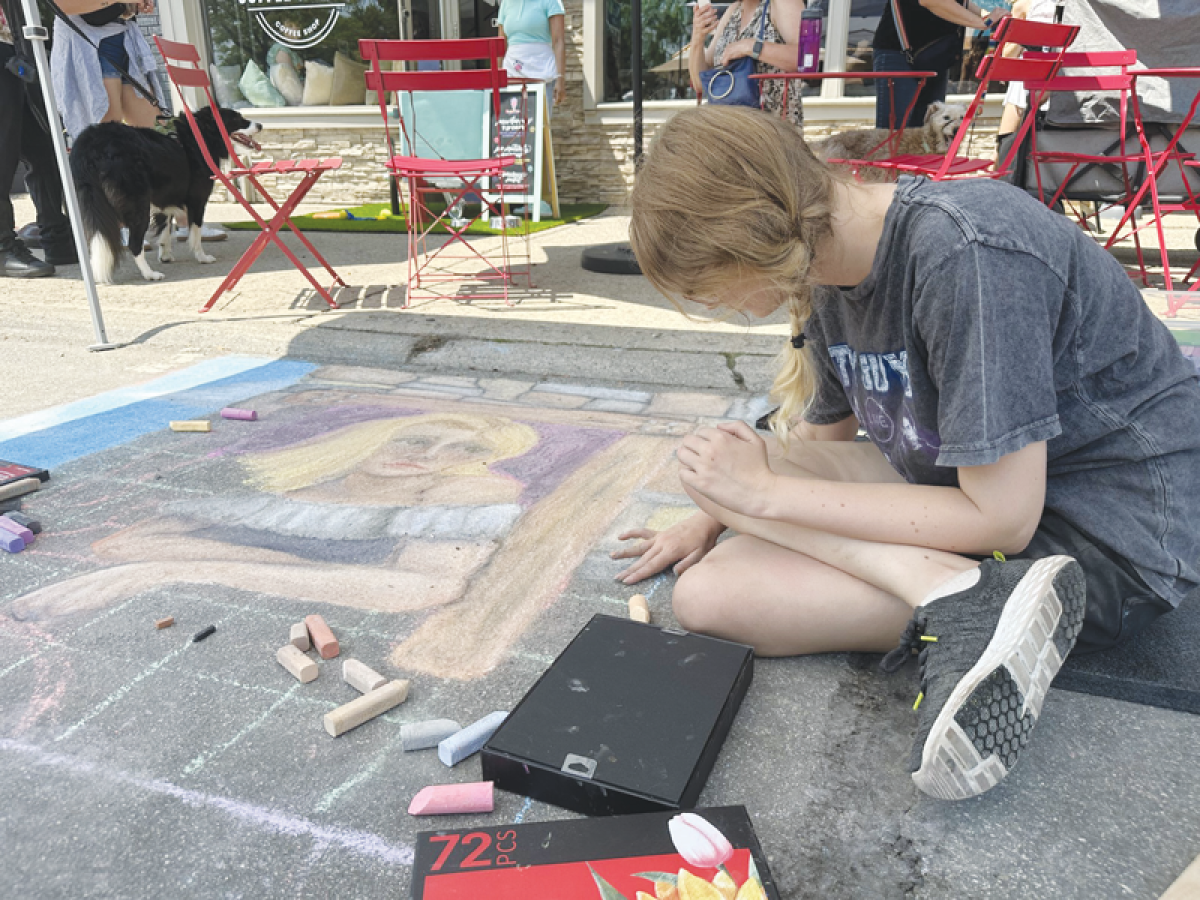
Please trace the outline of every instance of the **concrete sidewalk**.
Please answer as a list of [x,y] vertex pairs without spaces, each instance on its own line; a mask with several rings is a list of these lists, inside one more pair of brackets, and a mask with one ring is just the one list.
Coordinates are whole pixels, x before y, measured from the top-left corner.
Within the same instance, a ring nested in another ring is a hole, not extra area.
[[[207,248],[219,261],[207,267],[178,256],[165,281],[146,284],[126,262],[118,284],[100,288],[109,339],[121,349],[91,354],[92,328],[77,268],[36,282],[1,281],[0,420],[142,382],[198,361],[231,354],[294,358],[318,364],[306,389],[445,398],[461,405],[488,391],[514,391],[512,403],[569,406],[622,401],[621,415],[693,425],[725,416],[749,417],[762,409],[787,322],[700,322],[682,317],[641,278],[597,275],[578,267],[582,247],[624,239],[628,218],[617,211],[533,236],[536,290],[518,296],[514,306],[447,299],[402,306],[403,237],[315,233],[310,237],[351,286],[330,312],[275,249],[267,252],[232,297],[204,316],[195,313],[253,237],[243,231]],[[978,800],[948,805],[919,796],[903,769],[911,744],[916,673],[884,679],[869,656],[759,661],[752,690],[701,802],[747,804],[786,898],[1157,898],[1200,851],[1200,769],[1196,764],[1197,719],[1189,715],[1052,690],[1037,734],[1010,780]],[[1,816],[0,884],[15,896],[404,896],[408,880],[393,859],[355,857],[349,838],[366,833],[410,841],[413,826],[402,818],[411,785],[394,770],[394,746],[372,745],[372,790],[310,810],[289,806],[297,787],[272,784],[273,768],[299,762],[286,732],[264,742],[260,755],[239,746],[240,767],[216,757],[239,738],[232,713],[216,735],[169,717],[173,694],[206,700],[219,689],[179,674],[163,697],[134,698],[136,716],[157,740],[118,731],[132,755],[114,771],[100,765],[112,747],[85,742],[82,752],[48,752],[10,728],[14,697],[0,707],[0,747],[10,768]],[[572,573],[558,602],[521,641],[518,653],[478,686],[426,686],[482,713],[515,701],[590,612],[618,600],[606,542]],[[178,756],[193,769],[200,759],[215,782],[263,799],[242,818],[285,807],[293,816],[259,845],[229,826],[217,787],[178,787],[163,780]],[[86,678],[81,669],[102,638],[116,640],[140,627],[147,610],[119,605],[94,633],[43,648],[73,659],[99,699],[109,690],[107,669]],[[265,640],[262,618],[235,589],[173,597],[178,608],[239,610],[239,646],[250,650]],[[563,812],[506,795],[489,823],[560,817]],[[347,621],[348,634],[386,655],[389,640],[367,615]],[[656,621],[668,622],[670,578],[651,583]],[[256,694],[249,703],[269,724],[279,699]],[[1172,228],[1172,246],[1191,247],[1194,222]],[[76,850],[89,861],[112,856],[102,873],[71,865]],[[113,678],[141,678],[131,663],[112,659]],[[357,761],[342,758],[336,775],[355,785]],[[84,701],[68,694],[63,706],[88,716]],[[341,783],[316,770],[311,777],[338,792]],[[214,662],[213,680],[239,678]],[[212,221],[232,219],[232,209],[217,208]],[[643,509],[636,504],[625,513],[631,525]],[[1200,306],[1179,317],[1200,322]],[[274,610],[270,628],[287,618]]]

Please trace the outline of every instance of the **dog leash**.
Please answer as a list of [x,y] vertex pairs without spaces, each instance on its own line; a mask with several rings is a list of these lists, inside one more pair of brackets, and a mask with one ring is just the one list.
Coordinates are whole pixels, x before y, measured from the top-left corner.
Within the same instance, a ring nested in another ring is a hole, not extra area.
[[[155,107],[159,112],[157,119],[168,119],[173,118],[172,114],[164,108],[154,92],[141,83],[115,62],[109,60],[110,65],[127,81],[134,90]],[[63,22],[99,53],[99,47],[88,37],[86,33],[61,10],[55,0],[46,0],[55,17]]]

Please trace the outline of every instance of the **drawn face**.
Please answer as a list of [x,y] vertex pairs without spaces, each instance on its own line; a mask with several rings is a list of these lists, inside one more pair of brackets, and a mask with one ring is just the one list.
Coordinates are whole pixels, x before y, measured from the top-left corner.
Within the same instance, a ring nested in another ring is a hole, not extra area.
[[400,430],[387,443],[360,465],[360,472],[378,477],[406,478],[461,474],[464,466],[477,465],[482,473],[484,465],[495,458],[495,450],[473,432],[450,425],[430,423]]

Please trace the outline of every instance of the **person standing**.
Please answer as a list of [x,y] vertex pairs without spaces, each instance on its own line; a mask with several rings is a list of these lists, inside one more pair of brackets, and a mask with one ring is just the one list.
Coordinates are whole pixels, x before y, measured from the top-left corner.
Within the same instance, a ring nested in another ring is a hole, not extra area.
[[[0,272],[4,277],[31,278],[55,275],[55,265],[69,265],[78,263],[69,222],[63,208],[63,191],[45,109],[41,101],[32,56],[20,30],[25,22],[18,3],[13,0],[0,0],[0,183],[4,188],[0,209]],[[16,235],[14,210],[9,192],[20,161],[24,161],[31,169],[26,181],[35,204],[45,260],[38,259]]]
[[[981,30],[989,29],[1000,17],[998,12],[987,13],[972,0],[888,0],[873,39],[873,70],[879,72],[935,71],[937,76],[925,82],[905,124],[899,121],[918,89],[916,78],[876,79],[876,128],[922,127],[926,111],[932,102],[945,101],[950,69],[962,60],[965,27]],[[893,6],[899,10],[899,28]]]
[[[689,69],[693,88],[700,92],[701,72],[714,66],[727,65],[742,57],[754,58],[756,74],[797,71],[801,14],[805,8],[805,0],[769,0],[768,21],[759,36],[767,0],[735,0],[719,19],[715,8],[710,4],[696,3],[693,9],[693,26],[689,57]],[[760,81],[763,109],[778,115],[783,111],[784,83],[776,78]],[[786,118],[797,126],[803,125],[802,93],[797,84],[788,89]],[[708,35],[716,35],[711,43],[705,46]]]
[[561,0],[501,0],[497,18],[500,36],[505,39],[507,44],[504,66],[511,76],[542,81],[552,86],[551,106],[563,102],[566,96],[565,81],[565,12]]

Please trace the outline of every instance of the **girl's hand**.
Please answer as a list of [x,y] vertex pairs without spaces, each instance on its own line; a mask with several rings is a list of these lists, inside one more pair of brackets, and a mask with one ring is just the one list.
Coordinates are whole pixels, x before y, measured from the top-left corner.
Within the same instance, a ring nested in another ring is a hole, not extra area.
[[774,490],[778,476],[769,468],[766,441],[744,422],[721,423],[717,428],[704,428],[686,438],[676,455],[681,467],[680,478],[685,486],[697,491],[715,503],[733,512],[754,517],[763,517],[768,501]]
[[155,6],[154,0],[140,0],[139,7],[139,12],[142,14],[153,14]]
[[560,105],[565,101],[566,97],[565,79],[561,76],[555,81],[554,90],[554,101],[556,105]]
[[710,4],[702,6],[697,3],[693,8],[693,19],[692,40],[702,43],[707,36],[715,31],[719,22],[719,17],[714,7]]
[[641,543],[612,552],[612,559],[640,557],[638,561],[617,575],[616,580],[626,584],[633,584],[658,573],[674,563],[674,574],[680,575],[706,555],[715,545],[724,528],[720,523],[703,513],[698,513],[662,532],[642,528],[624,532],[618,536],[619,541],[638,539]]

